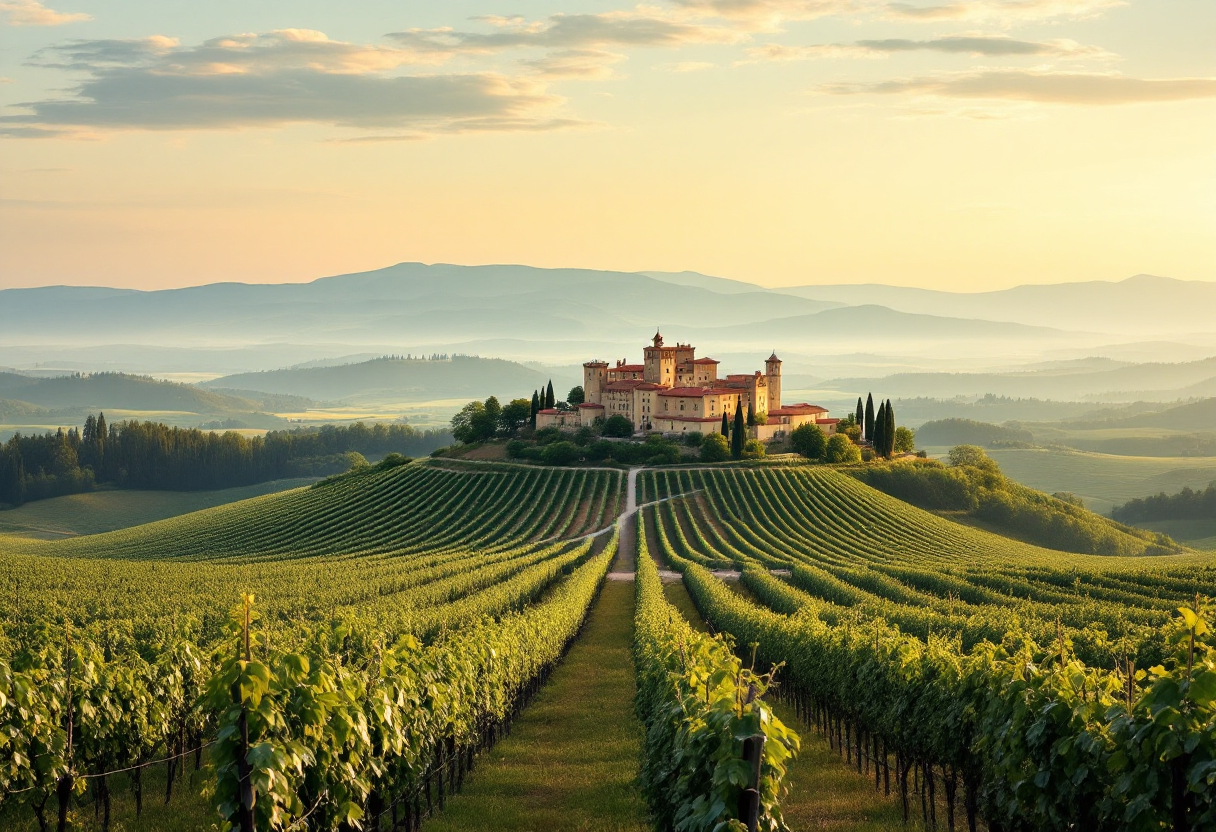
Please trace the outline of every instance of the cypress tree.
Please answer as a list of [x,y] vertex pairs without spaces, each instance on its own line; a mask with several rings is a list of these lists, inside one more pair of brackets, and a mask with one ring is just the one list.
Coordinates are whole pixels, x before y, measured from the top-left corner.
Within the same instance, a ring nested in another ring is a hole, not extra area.
[[855,416],[855,422],[860,429],[864,426],[864,406],[861,398],[859,397],[857,401]]
[[730,426],[726,410],[722,410],[721,430],[721,434],[726,437],[729,437],[730,433]]
[[888,398],[885,405],[884,447],[885,455],[889,458],[893,456],[894,448],[896,425],[892,404]]
[[555,398],[551,379],[548,383],[545,395],[545,409],[553,408],[555,405]]
[[735,412],[731,438],[732,457],[736,459],[741,459],[744,441],[744,419],[742,409],[737,406]]
[[867,440],[873,441],[875,425],[875,415],[872,394],[867,394],[866,404],[864,412],[863,433],[863,438]]
[[875,415],[873,424],[872,445],[875,454],[885,456],[885,439],[883,435],[885,431],[886,422],[885,417],[885,404],[880,402],[877,413]]
[[753,403],[749,398],[749,402],[747,414],[746,423],[748,427],[754,427],[756,424],[756,417]]
[[530,417],[530,427],[535,430],[537,418],[537,413],[540,408],[539,395],[538,391],[534,390],[531,400]]

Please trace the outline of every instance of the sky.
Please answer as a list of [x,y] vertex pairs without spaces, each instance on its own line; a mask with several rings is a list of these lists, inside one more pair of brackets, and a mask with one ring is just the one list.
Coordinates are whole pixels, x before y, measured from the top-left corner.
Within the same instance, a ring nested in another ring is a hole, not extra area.
[[1216,2],[1191,0],[654,0],[650,3],[428,0],[208,0],[0,0],[0,288],[62,284],[160,288],[224,281],[295,282],[409,261],[701,272],[774,286],[873,282],[977,292],[1025,283],[1121,279],[1139,273],[1216,281]]

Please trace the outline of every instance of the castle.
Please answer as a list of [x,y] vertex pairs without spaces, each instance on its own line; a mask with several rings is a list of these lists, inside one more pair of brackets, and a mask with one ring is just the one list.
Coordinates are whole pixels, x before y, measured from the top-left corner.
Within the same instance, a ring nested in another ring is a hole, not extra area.
[[596,419],[618,415],[628,419],[636,432],[678,433],[692,431],[703,433],[721,432],[722,413],[730,420],[740,408],[746,416],[749,408],[766,423],[752,428],[754,437],[766,440],[804,424],[817,424],[828,434],[834,433],[838,420],[827,418],[827,409],[806,403],[783,406],[781,399],[781,361],[774,352],[765,362],[765,373],[718,375],[718,361],[707,357],[697,359],[693,345],[665,346],[662,335],[656,332],[651,345],[644,349],[644,362],[632,365],[620,359],[613,365],[595,359],[583,364],[584,402],[572,410],[544,409],[537,412],[537,427],[575,428],[594,423]]

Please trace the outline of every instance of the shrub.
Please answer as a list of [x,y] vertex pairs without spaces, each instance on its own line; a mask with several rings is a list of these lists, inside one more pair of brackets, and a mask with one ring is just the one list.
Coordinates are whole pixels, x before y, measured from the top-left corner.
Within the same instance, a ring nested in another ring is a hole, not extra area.
[[822,459],[827,445],[827,438],[824,432],[818,425],[810,424],[803,424],[794,429],[790,435],[790,444],[794,451],[809,459]]
[[596,439],[597,433],[594,428],[587,426],[582,426],[575,432],[574,437],[575,443],[581,446],[588,446]]
[[742,459],[760,459],[764,458],[766,451],[764,443],[757,439],[750,439],[745,442],[742,453]]
[[379,471],[387,470],[407,464],[411,462],[411,458],[398,453],[390,453],[374,466],[374,470]]
[[702,462],[710,463],[726,461],[730,455],[729,442],[721,433],[713,433],[705,436],[700,449],[700,458]]
[[633,427],[629,420],[619,414],[615,414],[607,418],[604,422],[602,430],[602,434],[607,437],[622,438],[629,438],[634,434]]
[[699,448],[704,440],[704,435],[699,431],[685,433],[682,438],[686,446],[695,448]]
[[544,464],[558,466],[571,464],[579,460],[582,455],[581,449],[571,441],[558,441],[545,446],[541,452],[541,460]]
[[894,451],[898,453],[912,453],[915,449],[915,433],[912,429],[902,426],[896,428],[894,443]]
[[538,445],[547,445],[560,440],[562,436],[560,429],[551,426],[539,429],[535,434],[535,439]]
[[835,434],[827,440],[824,458],[827,463],[856,463],[861,461],[860,449],[850,441],[847,436],[840,434]]
[[505,446],[505,452],[507,457],[512,459],[525,457],[526,451],[530,446],[527,442],[520,440],[509,440]]

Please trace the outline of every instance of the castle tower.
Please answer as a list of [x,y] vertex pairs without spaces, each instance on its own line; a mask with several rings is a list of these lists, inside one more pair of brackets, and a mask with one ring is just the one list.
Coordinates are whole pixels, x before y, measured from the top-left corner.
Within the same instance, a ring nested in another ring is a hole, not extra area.
[[774,352],[765,362],[768,391],[767,395],[769,412],[781,408],[781,361]]
[[584,363],[584,402],[594,404],[603,404],[603,391],[606,383],[608,364],[602,361],[592,361]]
[[644,348],[644,380],[650,383],[671,387],[675,384],[675,356],[676,352],[675,348],[665,347],[663,339],[660,333],[656,332],[651,346]]

